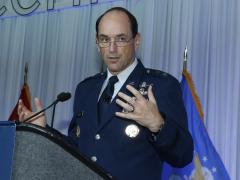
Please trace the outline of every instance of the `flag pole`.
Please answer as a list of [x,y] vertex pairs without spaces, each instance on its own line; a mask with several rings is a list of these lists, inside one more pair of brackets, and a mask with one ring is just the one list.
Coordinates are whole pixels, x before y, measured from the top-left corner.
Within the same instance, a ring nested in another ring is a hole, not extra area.
[[[201,162],[199,158],[198,154],[197,152],[194,156],[193,163],[194,161],[195,170],[194,179],[203,180],[204,180],[204,177],[202,171],[202,167]],[[187,51],[187,45],[184,50],[184,54],[183,69],[183,73],[185,76],[185,78],[188,78],[189,84],[194,89],[190,74],[187,71],[187,60],[188,56]],[[202,117],[201,114],[200,116]],[[195,90],[194,91],[195,93]]]
[[184,50],[184,58],[183,67],[183,71],[186,71],[187,69],[187,45]]
[[25,65],[24,74],[24,84],[27,84],[28,74],[28,63],[26,61]]

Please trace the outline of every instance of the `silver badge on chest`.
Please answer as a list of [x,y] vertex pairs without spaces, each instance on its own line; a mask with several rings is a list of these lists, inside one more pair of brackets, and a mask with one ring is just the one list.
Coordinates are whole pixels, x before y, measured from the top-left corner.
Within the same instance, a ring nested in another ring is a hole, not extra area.
[[128,137],[133,138],[134,138],[139,134],[140,130],[137,125],[133,124],[129,125],[128,125],[125,130],[125,133]]
[[148,87],[153,84],[147,84],[147,82],[142,82],[139,86],[139,91],[141,95],[145,96],[148,94],[147,90],[148,92]]

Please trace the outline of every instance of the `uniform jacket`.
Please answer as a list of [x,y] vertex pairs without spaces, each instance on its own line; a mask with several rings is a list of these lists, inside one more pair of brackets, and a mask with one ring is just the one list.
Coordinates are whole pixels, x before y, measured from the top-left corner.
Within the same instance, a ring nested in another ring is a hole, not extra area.
[[[98,120],[97,104],[100,91],[106,77],[106,73],[102,73],[86,79],[78,85],[75,93],[74,106],[74,112],[72,120],[70,124],[68,135],[71,140],[77,147],[82,154],[88,158],[91,159],[101,166],[118,179],[122,179],[126,180],[131,179],[146,179],[151,180],[160,179],[163,160],[176,167],[182,167],[191,162],[193,153],[193,145],[191,136],[188,131],[186,114],[182,100],[181,91],[178,81],[170,75],[164,72],[145,68],[139,60],[138,64],[130,75],[125,83],[119,91],[130,95],[130,92],[126,89],[126,85],[130,84],[139,90],[142,83],[153,86],[153,92],[157,102],[158,108],[165,120],[165,124],[159,133],[152,133],[146,128],[132,121],[115,116],[116,111],[122,111],[122,108],[115,103],[116,97],[112,101],[105,119],[100,124]],[[136,137],[132,138],[126,135],[125,131],[128,126],[134,124],[139,128],[139,133]]]

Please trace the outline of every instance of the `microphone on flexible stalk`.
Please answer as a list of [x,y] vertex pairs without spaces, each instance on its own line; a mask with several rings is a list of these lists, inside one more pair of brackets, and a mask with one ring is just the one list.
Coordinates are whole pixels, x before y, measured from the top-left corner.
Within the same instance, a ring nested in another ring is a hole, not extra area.
[[[68,92],[64,92],[60,93],[57,97],[58,102],[61,101],[59,102],[63,102],[71,98],[71,94]],[[51,123],[51,128],[53,128],[54,120],[55,112],[55,108],[57,103],[56,102],[53,106],[52,118]]]
[[[22,122],[26,122],[32,119],[41,113],[45,111],[54,105],[55,107],[58,102],[62,102],[66,101],[71,98],[71,93],[67,92],[63,92],[59,94],[58,93],[57,99],[51,104],[45,108],[40,111],[35,113],[29,117],[23,120]],[[52,125],[53,123],[54,113],[52,119]]]

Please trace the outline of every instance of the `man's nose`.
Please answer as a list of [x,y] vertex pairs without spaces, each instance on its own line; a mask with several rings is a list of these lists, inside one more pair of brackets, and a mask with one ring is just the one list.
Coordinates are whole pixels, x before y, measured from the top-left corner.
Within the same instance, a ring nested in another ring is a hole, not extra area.
[[115,41],[111,41],[110,43],[109,41],[109,51],[112,52],[116,52],[117,48],[116,42]]

